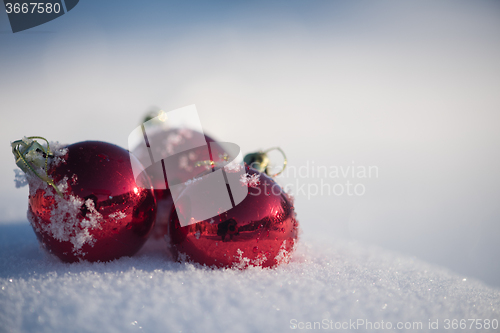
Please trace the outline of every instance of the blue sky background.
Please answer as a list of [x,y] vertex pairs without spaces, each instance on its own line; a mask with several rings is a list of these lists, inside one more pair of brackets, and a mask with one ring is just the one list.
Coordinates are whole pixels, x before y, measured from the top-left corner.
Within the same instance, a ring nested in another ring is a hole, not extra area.
[[[12,181],[14,165],[8,142],[29,135],[42,135],[49,139],[69,143],[91,139],[107,141],[126,147],[128,134],[139,124],[145,112],[156,106],[168,110],[196,103],[204,130],[219,140],[237,143],[244,152],[280,145],[287,153],[291,166],[320,165],[329,166],[377,165],[380,177],[360,180],[366,188],[365,196],[296,196],[296,208],[305,240],[334,242],[336,238],[348,238],[403,252],[500,286],[500,241],[500,157],[500,64],[500,3],[496,1],[413,1],[275,1],[271,2],[147,1],[81,1],[72,11],[46,24],[13,35],[4,12],[0,12],[0,138],[0,153],[5,157],[0,165],[0,223],[26,223],[27,189],[15,189]],[[307,184],[320,184],[321,179],[311,177],[299,180]],[[295,178],[280,178],[282,184],[294,184]],[[346,179],[324,179],[332,185]]]

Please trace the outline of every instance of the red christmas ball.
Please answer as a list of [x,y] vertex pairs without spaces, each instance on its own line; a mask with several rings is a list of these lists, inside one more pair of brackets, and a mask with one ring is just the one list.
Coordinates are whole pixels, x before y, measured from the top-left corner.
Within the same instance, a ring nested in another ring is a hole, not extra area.
[[[244,268],[250,266],[272,267],[288,261],[298,238],[298,224],[292,200],[272,178],[251,168],[246,166],[245,173],[240,180],[242,186],[248,186],[248,194],[240,203],[227,211],[209,219],[185,226],[181,226],[178,214],[189,214],[191,208],[189,199],[183,201],[183,197],[188,198],[193,191],[201,191],[196,182],[187,186],[182,193],[176,203],[177,210],[173,209],[170,221],[168,238],[173,256],[178,260],[188,260],[209,266]],[[225,172],[228,179],[241,174]]]
[[[93,261],[108,261],[124,256],[131,256],[137,252],[145,242],[154,224],[156,212],[156,203],[152,189],[137,186],[133,175],[129,153],[124,149],[112,144],[96,141],[86,141],[59,148],[54,151],[54,157],[49,159],[47,174],[53,181],[54,187],[29,172],[27,174],[30,189],[28,217],[39,241],[42,246],[65,262],[73,262],[81,260]],[[142,182],[147,183],[146,177]]]
[[[221,145],[217,144],[212,138],[197,131],[186,128],[176,128],[166,129],[161,126],[159,126],[147,136],[148,146],[140,145],[131,151],[140,160],[148,160],[150,153],[156,156],[168,156],[170,165],[177,167],[169,169],[168,180],[164,179],[166,175],[161,164],[157,163],[151,165],[145,168],[145,172],[151,180],[153,186],[158,208],[156,223],[151,236],[155,238],[160,238],[166,235],[168,228],[168,223],[173,205],[173,201],[169,186],[169,181],[175,183],[182,183],[193,178],[211,167],[209,161],[223,161],[226,153]],[[207,145],[198,146],[192,149],[194,143],[198,144],[205,141]]]

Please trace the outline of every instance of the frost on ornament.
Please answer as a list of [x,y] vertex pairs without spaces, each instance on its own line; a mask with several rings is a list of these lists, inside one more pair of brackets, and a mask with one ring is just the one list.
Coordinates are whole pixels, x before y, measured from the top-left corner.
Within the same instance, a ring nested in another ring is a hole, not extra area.
[[288,241],[284,240],[281,246],[277,256],[276,255],[275,259],[279,266],[281,264],[285,264],[289,263],[291,258],[291,254],[295,251],[295,243],[292,239],[291,241],[292,245],[291,244],[291,249],[287,249],[286,242]]
[[114,213],[113,213],[109,215],[109,217],[115,220],[120,220],[126,217],[126,215],[123,211],[119,211]]
[[[229,162],[222,163],[221,167],[222,166],[223,166],[225,171],[228,172],[232,173],[239,172],[244,168],[243,164],[237,162],[237,160],[236,159]],[[228,157],[226,156],[219,155],[219,159],[222,161],[226,161],[224,160]]]
[[252,174],[246,173],[242,175],[241,176],[240,181],[242,184],[242,185],[250,187],[256,187],[260,185],[260,175],[261,174],[257,173]]
[[[234,255],[234,257],[237,261],[234,262],[232,266],[233,269],[238,269],[240,270],[245,269],[251,266],[258,267],[262,267],[263,263],[268,259],[264,253],[259,253],[257,257],[256,258],[252,260],[249,258],[244,256],[244,252],[240,249],[237,249],[237,255]],[[280,264],[281,262],[277,263]]]
[[[50,223],[44,223],[35,217],[31,209],[28,210],[28,219],[33,228],[37,231],[45,233],[57,240],[61,242],[69,242],[73,245],[72,252],[75,254],[84,256],[86,254],[82,250],[83,245],[88,244],[91,246],[96,242],[90,232],[95,229],[99,229],[104,217],[97,211],[93,200],[89,199],[85,200],[74,195],[70,194],[63,197],[57,195],[53,189],[46,183],[38,179],[32,179],[36,182],[30,182],[30,197],[33,198],[32,202],[51,202],[53,208],[50,212]],[[66,176],[56,185],[62,193],[67,192],[68,184],[68,180]],[[83,206],[88,211],[83,219],[79,218]]]

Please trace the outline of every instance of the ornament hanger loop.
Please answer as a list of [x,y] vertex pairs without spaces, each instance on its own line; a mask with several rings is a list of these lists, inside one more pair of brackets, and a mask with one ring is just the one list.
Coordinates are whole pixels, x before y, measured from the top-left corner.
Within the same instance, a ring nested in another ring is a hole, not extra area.
[[281,174],[286,169],[287,163],[287,158],[283,150],[279,147],[272,147],[274,148],[270,148],[265,151],[264,150],[264,154],[266,154],[271,151],[276,150],[278,150],[282,155],[284,160],[283,162],[283,166],[281,170],[277,173],[273,175],[270,176],[273,177],[273,178]]
[[[16,160],[16,163],[20,169],[26,173],[31,172],[43,181],[52,186],[59,195],[63,196],[62,194],[48,174],[48,158],[54,156],[51,152],[48,140],[42,137],[36,136],[32,136],[24,139],[11,142],[12,152]],[[35,169],[33,164],[42,169],[42,165],[37,165],[37,162],[31,157],[27,155],[31,153],[41,154],[45,158],[43,168],[45,172],[45,175],[40,175]],[[44,140],[47,145],[47,149],[38,143],[35,139]]]
[[[275,177],[281,174],[285,169],[287,165],[287,160],[286,156],[284,152],[281,148],[277,147],[273,147],[265,151],[261,151],[254,153],[247,154],[244,158],[244,162],[253,168],[257,170],[266,174],[271,177]],[[278,150],[282,154],[284,159],[283,164],[283,168],[277,173],[272,176],[269,172],[269,168],[270,161],[267,153],[274,150]]]

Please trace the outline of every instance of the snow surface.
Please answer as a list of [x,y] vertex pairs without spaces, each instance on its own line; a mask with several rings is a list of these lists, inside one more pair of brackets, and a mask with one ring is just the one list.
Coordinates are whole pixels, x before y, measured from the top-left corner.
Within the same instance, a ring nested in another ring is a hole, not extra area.
[[[28,222],[0,226],[0,332],[280,332],[291,331],[294,323],[320,322],[325,319],[334,323],[361,320],[395,325],[399,322],[422,322],[423,329],[414,331],[428,331],[428,321],[439,319],[439,331],[443,332],[444,319],[500,319],[500,290],[491,288],[479,282],[411,258],[354,243],[333,242],[329,244],[301,240],[290,264],[273,269],[251,268],[243,271],[218,269],[214,270],[190,264],[173,262],[166,253],[166,245],[161,241],[150,241],[136,256],[123,258],[107,263],[80,263],[66,264],[43,252],[39,246]],[[363,325],[357,331],[367,331]]]

